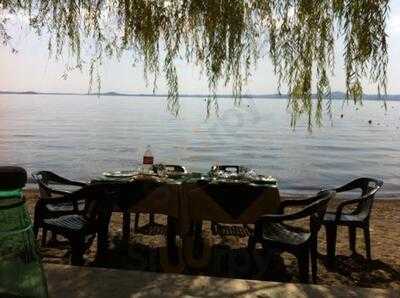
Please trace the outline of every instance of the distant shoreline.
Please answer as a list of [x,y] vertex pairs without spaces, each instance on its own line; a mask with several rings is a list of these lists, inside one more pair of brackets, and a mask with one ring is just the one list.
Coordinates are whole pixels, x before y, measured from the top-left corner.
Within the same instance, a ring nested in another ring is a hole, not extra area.
[[[91,96],[110,97],[114,96],[125,97],[154,97],[156,98],[165,97],[169,96],[167,94],[125,93],[114,92],[90,93],[59,92],[47,92],[25,91],[0,91],[0,95],[52,95],[59,96],[57,95],[78,96]],[[240,98],[249,99],[288,99],[288,94],[243,94]],[[211,97],[214,95],[206,94],[180,94],[179,97],[184,98],[206,98]],[[338,91],[336,92],[332,92],[331,97],[332,100],[343,100],[347,95],[343,92]],[[372,94],[366,94],[363,96],[363,100],[369,100],[374,101],[381,100],[385,97],[381,96]],[[400,101],[400,94],[391,94],[386,96],[386,101]],[[231,98],[234,97],[230,94],[217,94],[215,98]],[[314,93],[311,97],[315,98],[317,97]]]

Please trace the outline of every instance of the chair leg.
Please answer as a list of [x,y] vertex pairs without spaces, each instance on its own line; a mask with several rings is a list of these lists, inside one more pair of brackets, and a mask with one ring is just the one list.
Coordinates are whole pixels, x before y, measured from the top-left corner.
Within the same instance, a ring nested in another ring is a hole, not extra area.
[[337,231],[337,226],[333,224],[327,224],[329,225],[325,225],[326,230],[327,246],[328,266],[333,266],[335,262],[336,245]]
[[213,221],[211,223],[211,230],[213,235],[217,235],[218,231],[217,233],[217,223]]
[[371,253],[370,236],[370,232],[369,225],[368,225],[363,228],[364,234],[365,243],[366,251],[366,256],[368,260],[371,260]]
[[356,254],[356,245],[355,247],[356,239],[356,227],[350,226],[348,227],[349,237],[349,243],[350,249],[353,254]]
[[40,205],[38,201],[35,206],[34,215],[34,220],[33,231],[35,238],[36,240],[37,238],[40,226],[40,216],[41,218],[40,209]]
[[302,249],[300,253],[297,256],[298,268],[299,266],[300,281],[303,283],[309,283],[309,275],[310,257],[309,250],[307,249]]
[[155,220],[155,215],[152,213],[150,213],[149,216],[149,224],[152,225],[154,224]]
[[317,244],[318,244],[317,239],[316,239],[312,241],[311,246],[310,253],[311,251],[311,256],[312,274],[312,282],[315,283],[317,282],[317,270],[318,272],[317,263],[317,255],[318,257]]
[[248,244],[247,247],[248,251],[252,254],[254,252],[256,245],[256,241],[254,236],[249,236],[248,240]]
[[82,237],[75,237],[70,239],[71,251],[71,261],[70,259],[71,265],[75,265],[79,266],[83,265],[84,261],[83,256],[85,248],[84,247],[84,237],[82,240]]
[[33,234],[35,238],[36,240],[39,233],[39,227],[35,224],[33,224],[33,228],[32,231],[33,229]]
[[105,208],[102,213],[101,211],[98,218],[97,235],[97,254],[96,259],[100,261],[101,263],[106,258],[108,250],[108,246],[109,242],[108,243],[109,235],[109,228],[112,212],[109,208]]
[[135,216],[134,231],[136,232],[138,230],[139,226],[140,215],[141,215],[138,211],[136,214],[135,212]]
[[177,231],[177,219],[174,218],[168,215],[167,220],[167,241],[168,257],[174,261],[178,261],[178,256],[176,239]]
[[39,230],[39,227],[35,222],[33,226],[33,231],[35,239],[37,239]]
[[195,252],[195,257],[199,257],[199,258],[203,255],[201,255],[204,248],[204,244],[202,234],[202,222],[196,222],[194,225],[194,243],[196,251]]
[[123,215],[123,230],[122,234],[123,240],[123,245],[126,247],[128,247],[130,236],[131,228],[130,230],[131,220],[131,214],[129,208],[128,210],[124,210]]
[[55,232],[51,232],[51,240],[50,241],[54,243],[57,242],[57,234]]
[[47,230],[43,228],[42,231],[41,247],[45,247],[47,243],[47,232],[48,232]]

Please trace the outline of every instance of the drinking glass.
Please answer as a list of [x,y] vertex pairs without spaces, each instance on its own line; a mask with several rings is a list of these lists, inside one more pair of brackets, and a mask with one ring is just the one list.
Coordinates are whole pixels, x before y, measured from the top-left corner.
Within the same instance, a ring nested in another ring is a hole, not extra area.
[[245,176],[249,179],[255,179],[257,178],[257,174],[255,170],[254,169],[250,169],[245,172]]

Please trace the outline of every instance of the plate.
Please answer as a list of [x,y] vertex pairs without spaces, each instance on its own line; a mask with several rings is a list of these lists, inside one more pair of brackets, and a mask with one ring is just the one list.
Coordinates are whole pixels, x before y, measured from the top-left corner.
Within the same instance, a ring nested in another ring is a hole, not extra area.
[[258,179],[252,179],[251,182],[255,184],[264,184],[275,185],[277,184],[277,180],[274,178],[270,176],[268,177],[260,176],[256,178]]
[[103,176],[111,178],[128,178],[138,174],[136,171],[112,171],[108,172],[104,172],[103,175]]

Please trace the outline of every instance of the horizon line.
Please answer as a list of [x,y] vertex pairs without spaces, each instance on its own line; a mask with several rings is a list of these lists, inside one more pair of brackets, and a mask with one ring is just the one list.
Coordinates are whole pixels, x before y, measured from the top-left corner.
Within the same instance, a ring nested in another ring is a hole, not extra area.
[[[20,91],[0,90],[0,94],[30,95],[65,95],[88,96],[113,96],[150,97],[168,97],[168,94],[158,93],[136,93],[112,91],[86,93],[80,92],[68,92],[64,91],[62,92],[40,91],[31,91],[33,90]],[[213,94],[189,93],[178,94],[178,97],[203,97],[207,98],[211,97],[228,98],[232,98],[235,96],[232,94],[226,93],[211,95]],[[289,94],[285,93],[261,93],[251,94],[247,93],[240,96],[242,98],[258,97],[260,98],[264,97],[275,98],[287,98]],[[330,93],[332,99],[340,97],[342,99],[346,97],[346,93],[342,91],[334,91]],[[385,95],[371,94],[366,93],[362,95],[368,99],[374,98],[379,99],[385,99]],[[396,97],[400,100],[400,94],[386,94],[387,99],[391,98]],[[312,93],[312,97],[316,97],[316,94]]]

